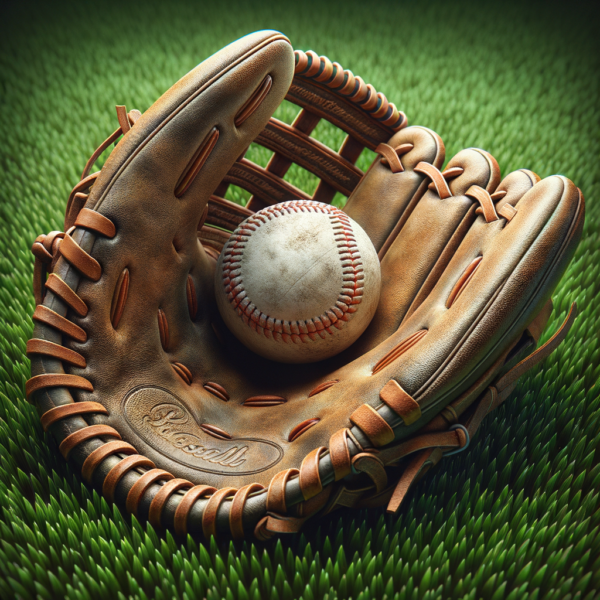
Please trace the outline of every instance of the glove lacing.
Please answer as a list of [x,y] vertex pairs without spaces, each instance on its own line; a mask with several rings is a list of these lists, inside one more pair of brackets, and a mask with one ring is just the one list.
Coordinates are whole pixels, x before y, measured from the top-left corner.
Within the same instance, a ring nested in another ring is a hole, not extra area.
[[[517,211],[513,206],[507,203],[496,209],[495,203],[503,199],[507,192],[503,190],[497,191],[491,194],[485,189],[477,185],[472,185],[464,194],[477,201],[480,205],[476,210],[476,214],[482,214],[487,223],[499,220],[501,216],[508,222],[514,217]],[[462,167],[451,167],[442,172],[432,164],[422,161],[413,168],[414,172],[420,173],[431,179],[428,189],[435,190],[442,200],[453,196],[447,181],[460,175],[465,171]],[[380,164],[389,167],[393,174],[401,173],[405,170],[400,157],[413,149],[414,145],[410,143],[403,143],[395,148],[382,142],[374,151],[381,155]]]

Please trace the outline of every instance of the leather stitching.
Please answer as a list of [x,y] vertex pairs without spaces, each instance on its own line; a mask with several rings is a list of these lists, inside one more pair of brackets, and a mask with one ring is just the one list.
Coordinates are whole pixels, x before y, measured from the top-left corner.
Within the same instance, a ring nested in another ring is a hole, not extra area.
[[[278,341],[301,343],[309,343],[336,333],[333,328],[341,329],[345,322],[349,320],[362,300],[362,283],[364,279],[362,262],[349,219],[342,211],[323,203],[308,201],[292,201],[269,207],[247,219],[236,234],[232,235],[224,249],[223,272],[223,282],[228,299],[235,305],[238,314],[246,324],[257,333]],[[278,216],[300,212],[325,214],[330,218],[342,268],[343,286],[335,305],[311,319],[294,321],[280,320],[262,312],[247,294],[241,272],[241,264],[248,235]]]

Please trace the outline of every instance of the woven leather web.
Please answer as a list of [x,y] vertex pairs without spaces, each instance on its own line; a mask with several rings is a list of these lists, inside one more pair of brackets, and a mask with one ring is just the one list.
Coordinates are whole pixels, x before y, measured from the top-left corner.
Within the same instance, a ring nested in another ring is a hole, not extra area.
[[[289,200],[314,200],[330,204],[337,192],[348,198],[364,174],[355,164],[364,149],[375,151],[380,144],[386,142],[394,133],[407,126],[407,118],[383,94],[337,63],[312,51],[306,52],[295,50],[295,75],[285,99],[301,108],[291,126],[273,118],[254,142],[273,152],[266,169],[242,156],[237,160],[210,199],[207,219],[199,231],[199,238],[205,247],[220,253],[230,234],[241,222],[253,213],[268,206]],[[347,135],[337,152],[310,136],[323,119],[343,131]],[[285,177],[293,163],[318,177],[318,185],[312,194],[289,183]],[[245,208],[224,198],[231,185],[244,189],[252,195]]]

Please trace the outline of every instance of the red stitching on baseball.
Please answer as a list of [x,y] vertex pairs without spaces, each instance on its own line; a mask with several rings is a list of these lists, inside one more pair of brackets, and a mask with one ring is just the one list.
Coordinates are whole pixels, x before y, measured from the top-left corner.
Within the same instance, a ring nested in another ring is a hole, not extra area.
[[[248,218],[237,232],[232,235],[224,248],[223,271],[223,283],[227,297],[243,321],[252,329],[268,338],[287,343],[305,343],[334,334],[336,329],[341,329],[357,310],[357,306],[362,300],[364,274],[362,262],[350,221],[347,215],[335,207],[319,202],[302,200],[281,203],[266,208]],[[325,214],[330,218],[342,268],[342,288],[335,304],[320,315],[307,320],[293,321],[281,321],[263,313],[252,303],[244,288],[241,272],[241,259],[249,236],[262,225],[279,216],[299,212]]]

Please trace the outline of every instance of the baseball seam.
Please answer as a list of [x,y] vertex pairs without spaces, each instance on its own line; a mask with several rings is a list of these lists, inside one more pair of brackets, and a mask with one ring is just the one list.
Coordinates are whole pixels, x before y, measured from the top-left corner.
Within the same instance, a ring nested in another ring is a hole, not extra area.
[[[307,343],[317,341],[335,333],[335,329],[341,329],[357,309],[362,300],[364,273],[362,261],[350,221],[346,214],[334,207],[318,202],[301,200],[281,203],[264,209],[248,218],[230,238],[224,247],[223,262],[223,283],[228,300],[233,304],[238,315],[255,332],[273,340],[289,343]],[[278,217],[293,213],[319,213],[327,215],[330,219],[342,269],[342,287],[335,304],[320,315],[309,319],[292,321],[276,319],[260,311],[247,295],[241,273],[241,261],[249,236],[264,224]]]

